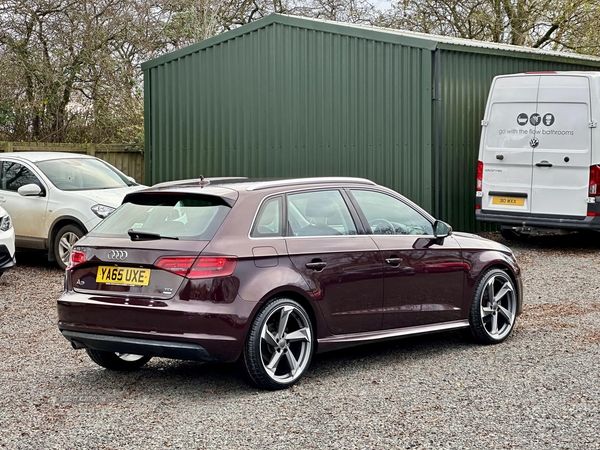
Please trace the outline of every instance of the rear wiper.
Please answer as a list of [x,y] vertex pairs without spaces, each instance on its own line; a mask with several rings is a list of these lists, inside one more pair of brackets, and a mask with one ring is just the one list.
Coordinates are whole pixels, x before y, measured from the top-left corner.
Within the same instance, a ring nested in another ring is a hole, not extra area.
[[129,229],[127,232],[130,237],[132,241],[156,240],[166,239],[179,240],[178,237],[167,236],[163,236],[157,233],[137,231],[133,229]]

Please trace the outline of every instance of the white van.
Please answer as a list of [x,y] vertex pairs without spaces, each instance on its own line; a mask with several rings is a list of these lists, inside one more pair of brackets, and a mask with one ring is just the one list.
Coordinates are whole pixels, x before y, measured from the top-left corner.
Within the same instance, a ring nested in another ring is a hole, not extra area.
[[493,80],[483,121],[477,173],[476,216],[478,221],[500,223],[503,236],[508,238],[533,232],[595,229],[600,230],[600,135],[596,127],[600,108],[600,73],[588,72],[540,72],[500,76]]

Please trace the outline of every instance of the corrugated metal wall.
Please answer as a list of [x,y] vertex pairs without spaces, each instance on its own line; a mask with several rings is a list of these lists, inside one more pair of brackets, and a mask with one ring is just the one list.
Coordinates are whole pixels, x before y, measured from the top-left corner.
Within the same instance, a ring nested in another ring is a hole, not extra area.
[[167,180],[205,176],[289,177],[337,175],[366,177],[400,191],[429,210],[433,210],[431,99],[432,59],[429,50],[275,23],[160,65],[145,70],[147,183],[151,184]]
[[399,191],[457,229],[476,232],[487,228],[475,221],[474,184],[482,118],[492,78],[499,74],[545,70],[598,70],[600,61],[568,58],[559,54],[526,52],[513,48],[441,38],[285,16],[274,15],[144,64],[146,148],[146,184],[203,176],[286,177],[338,175],[366,177]]
[[440,165],[439,201],[438,214],[439,218],[449,222],[457,230],[481,231],[487,229],[495,229],[495,226],[483,225],[475,220],[475,190],[476,168],[481,131],[480,123],[483,118],[487,98],[493,77],[497,75],[530,71],[599,70],[595,67],[556,62],[486,54],[445,50],[439,50],[441,90],[440,94],[442,118]]

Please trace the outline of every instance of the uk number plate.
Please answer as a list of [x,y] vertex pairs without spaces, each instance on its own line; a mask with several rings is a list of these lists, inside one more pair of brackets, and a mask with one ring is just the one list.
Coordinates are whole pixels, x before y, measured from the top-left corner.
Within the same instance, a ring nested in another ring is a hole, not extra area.
[[525,198],[523,197],[514,197],[498,196],[494,196],[492,199],[492,204],[496,205],[515,206],[524,206]]
[[100,283],[130,286],[148,286],[150,277],[151,269],[135,268],[130,268],[99,266],[97,271],[96,282]]

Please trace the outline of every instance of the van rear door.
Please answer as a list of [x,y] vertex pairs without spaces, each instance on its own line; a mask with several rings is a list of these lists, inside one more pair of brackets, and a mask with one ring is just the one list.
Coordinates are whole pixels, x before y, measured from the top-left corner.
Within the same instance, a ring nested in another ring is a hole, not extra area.
[[586,76],[564,75],[546,75],[540,77],[538,95],[538,112],[539,123],[536,128],[536,140],[533,150],[533,173],[530,205],[532,214],[559,215],[579,217],[586,216],[587,207],[589,168],[591,161],[591,128],[590,89],[589,80]]
[[531,199],[533,151],[531,140],[535,137],[534,128],[530,123],[531,117],[535,120],[537,112],[538,87],[540,80],[540,75],[522,75],[496,78],[492,87],[485,116],[482,138],[483,148],[481,159],[483,163],[482,209],[500,212],[527,213],[531,212]]

